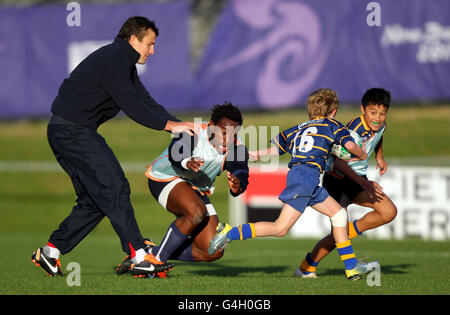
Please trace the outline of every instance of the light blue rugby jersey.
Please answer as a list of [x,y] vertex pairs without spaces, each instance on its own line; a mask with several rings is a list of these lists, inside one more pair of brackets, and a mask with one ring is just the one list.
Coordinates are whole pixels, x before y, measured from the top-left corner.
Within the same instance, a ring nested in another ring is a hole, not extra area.
[[[239,136],[235,146],[224,154],[219,153],[216,149],[210,142],[208,132],[208,122],[203,122],[201,127],[200,134],[194,138],[198,139],[192,149],[190,145],[186,146],[187,155],[200,158],[204,161],[200,171],[196,172],[189,170],[174,165],[170,160],[169,155],[169,150],[170,146],[159,155],[152,163],[146,172],[146,176],[154,181],[163,182],[171,181],[177,178],[180,178],[186,181],[202,192],[208,194],[213,193],[214,184],[216,177],[220,175],[223,170],[229,171],[240,179],[242,191],[246,189],[248,182],[248,153],[247,149],[244,145],[240,145],[241,142]],[[173,140],[183,144],[182,138]],[[231,192],[234,197],[241,193],[235,194]],[[177,151],[179,147],[175,148],[171,149]],[[189,135],[189,143],[192,138]],[[172,152],[172,159],[174,153]]]
[[146,173],[147,177],[153,180],[162,182],[173,180],[177,178],[182,178],[203,192],[210,191],[213,187],[215,179],[222,171],[226,156],[226,154],[220,154],[217,151],[209,141],[207,129],[207,123],[202,123],[202,127],[198,137],[198,141],[192,152],[192,156],[198,157],[204,160],[205,164],[201,167],[202,171],[196,172],[173,166],[169,159],[169,148],[163,151],[161,155],[156,158],[152,163]]
[[302,164],[308,165],[314,167],[321,173],[325,169],[325,165],[328,159],[331,148],[334,143],[344,146],[346,142],[352,140],[351,136],[343,124],[336,120],[331,118],[320,118],[308,121],[285,130],[272,139],[271,142],[277,145],[279,150],[280,155],[288,152],[292,156],[288,166],[290,168],[295,165]]
[[[372,153],[375,149],[379,142],[386,128],[385,122],[382,127],[378,131],[374,132],[370,128],[366,123],[362,115],[351,120],[347,125],[347,129],[357,132],[361,139],[365,143],[365,147],[367,154],[367,158],[362,161],[357,161],[347,162],[350,167],[358,174],[362,176],[367,174],[369,159]],[[333,166],[331,161],[329,161],[326,167],[326,171],[331,171]]]

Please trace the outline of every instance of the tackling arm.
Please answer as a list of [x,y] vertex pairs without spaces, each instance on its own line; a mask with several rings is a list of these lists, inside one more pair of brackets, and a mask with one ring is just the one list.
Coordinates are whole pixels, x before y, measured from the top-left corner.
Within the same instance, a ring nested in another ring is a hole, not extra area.
[[342,174],[347,178],[358,184],[360,186],[368,193],[370,197],[380,194],[382,194],[382,187],[377,183],[373,181],[368,180],[362,176],[358,175],[345,161],[338,158],[335,158],[334,169]]
[[267,156],[278,155],[279,155],[279,151],[278,147],[274,145],[272,147],[255,151],[248,151],[249,157],[252,161],[259,161],[261,157]]
[[367,152],[360,147],[353,141],[347,141],[344,145],[345,149],[347,149],[350,153],[354,155],[361,160],[363,160],[367,159]]

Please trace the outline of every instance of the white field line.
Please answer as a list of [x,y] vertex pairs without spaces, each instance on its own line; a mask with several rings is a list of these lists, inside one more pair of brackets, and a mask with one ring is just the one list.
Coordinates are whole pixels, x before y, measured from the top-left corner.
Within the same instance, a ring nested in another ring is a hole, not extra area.
[[[38,172],[51,173],[64,172],[60,165],[56,162],[46,161],[0,161],[0,172]],[[150,162],[120,162],[121,165],[125,172],[142,173],[146,172],[146,166],[150,164]]]

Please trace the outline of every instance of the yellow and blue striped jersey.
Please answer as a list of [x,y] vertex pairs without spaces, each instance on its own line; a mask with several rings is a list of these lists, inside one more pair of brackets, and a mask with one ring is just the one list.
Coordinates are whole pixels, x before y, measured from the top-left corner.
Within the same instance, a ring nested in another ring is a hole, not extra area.
[[276,137],[272,138],[271,142],[277,145],[279,150],[279,154],[289,153],[292,157],[288,165],[290,169],[293,165],[304,164],[315,167],[322,173],[323,171],[331,149],[334,143],[344,146],[346,142],[352,140],[351,136],[345,126],[337,120],[330,118],[320,118],[308,121],[292,127],[281,132]]
[[349,122],[347,125],[348,130],[352,130],[358,133],[358,134],[365,145],[365,149],[368,157],[362,161],[357,161],[347,162],[350,167],[359,175],[366,175],[368,167],[370,157],[372,153],[375,149],[383,135],[386,128],[386,123],[377,131],[372,131],[364,119],[363,115],[360,115]]
[[368,127],[363,117],[363,115],[361,115],[357,117],[348,122],[347,126],[348,130],[352,130],[358,133],[358,134],[363,142],[364,142],[372,136],[374,132]]

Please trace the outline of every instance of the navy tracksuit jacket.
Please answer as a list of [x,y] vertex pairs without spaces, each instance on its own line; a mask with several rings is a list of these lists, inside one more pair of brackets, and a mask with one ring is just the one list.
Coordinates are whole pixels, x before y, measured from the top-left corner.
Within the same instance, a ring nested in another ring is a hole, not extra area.
[[138,77],[135,65],[140,57],[139,53],[124,39],[116,37],[113,43],[99,48],[83,60],[63,82],[53,103],[51,110],[53,114],[49,122],[47,133],[49,143],[58,162],[71,178],[77,197],[76,204],[69,215],[51,235],[49,241],[64,254],[71,251],[105,216],[109,218],[113,227],[120,238],[123,250],[130,254],[130,243],[135,250],[143,247],[143,239],[138,226],[130,200],[130,186],[118,161],[102,136],[97,132],[97,128],[103,123],[117,115],[120,110],[141,125],[158,130],[163,130],[168,120],[179,121],[170,114],[150,96]]

